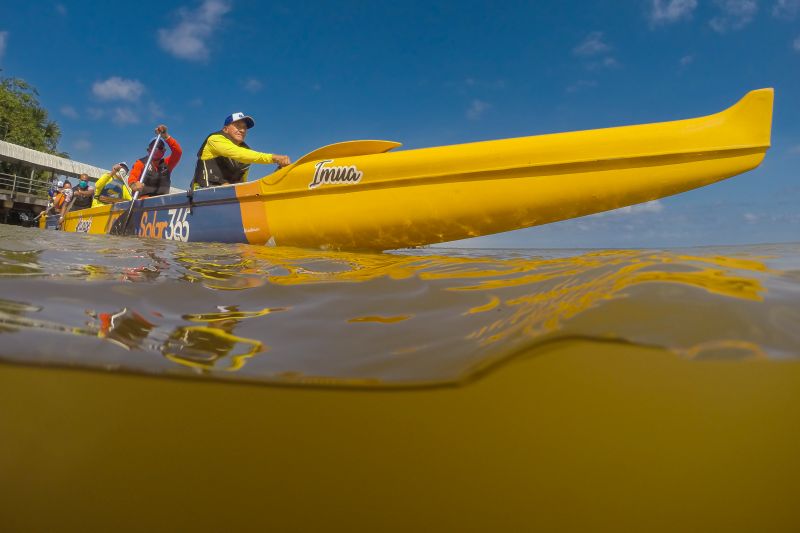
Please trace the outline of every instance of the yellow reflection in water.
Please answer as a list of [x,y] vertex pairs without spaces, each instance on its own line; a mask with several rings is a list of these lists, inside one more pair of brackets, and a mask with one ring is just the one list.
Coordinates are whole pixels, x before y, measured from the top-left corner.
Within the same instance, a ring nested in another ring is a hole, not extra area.
[[[265,351],[265,347],[260,341],[236,336],[218,327],[204,326],[189,326],[176,329],[161,349],[164,356],[171,361],[189,367],[205,371],[212,370],[221,370],[229,372],[234,372],[241,369],[249,358],[260,352]],[[219,363],[226,360],[226,364]]]
[[[260,307],[261,289],[231,299],[249,304],[218,307],[217,311],[181,309],[179,325],[155,316],[141,314],[127,307],[113,313],[98,313],[99,325],[72,333],[96,335],[127,349],[141,349],[157,353],[173,363],[204,372],[241,370],[252,357],[266,351],[267,340],[252,326],[244,336],[235,331],[242,321],[261,319],[282,311],[303,327],[288,331],[314,331],[300,342],[279,328],[271,334],[272,357],[283,357],[279,365],[257,367],[254,377],[281,382],[347,383],[372,384],[383,382],[372,376],[402,374],[397,383],[428,383],[462,379],[507,357],[520,348],[566,336],[580,336],[663,346],[686,358],[702,358],[725,352],[747,357],[763,357],[766,349],[744,334],[720,327],[714,335],[703,338],[704,324],[698,324],[690,334],[660,335],[670,318],[655,298],[664,287],[688,287],[702,292],[685,294],[686,303],[704,305],[705,294],[742,302],[764,303],[767,290],[761,278],[780,274],[756,259],[646,251],[597,251],[569,257],[504,259],[429,255],[393,255],[242,246],[176,247],[167,260],[151,251],[140,255],[148,264],[122,270],[123,281],[185,280],[213,290],[245,290],[271,285],[283,287],[321,285],[312,291],[281,291],[282,307]],[[618,315],[603,328],[572,327],[588,311],[636,297],[633,316]],[[89,279],[116,279],[114,269],[85,267]],[[644,333],[634,328],[639,310],[658,317]],[[360,355],[358,338],[368,339],[370,355]],[[296,345],[311,353],[291,360]],[[367,289],[346,286],[378,281]],[[40,323],[27,320],[27,327],[45,327]],[[642,298],[641,288],[657,287]],[[441,346],[447,345],[447,357],[440,357]],[[336,306],[311,312],[315,306]],[[346,370],[335,377],[337,365]],[[0,322],[18,324],[19,318]],[[380,328],[367,328],[369,324],[383,324]]]
[[287,308],[264,308],[258,311],[250,311],[228,310],[216,313],[192,314],[183,315],[184,319],[195,322],[212,322],[224,320],[239,320],[249,318],[254,318],[264,316],[273,313],[287,310]]
[[[484,291],[514,288],[531,285],[540,290],[504,300],[502,304],[516,310],[510,316],[500,318],[470,333],[468,337],[484,345],[501,341],[520,333],[530,337],[537,337],[559,330],[565,321],[605,301],[625,297],[625,290],[641,284],[658,282],[683,285],[701,289],[707,292],[733,298],[762,302],[766,289],[759,280],[720,269],[706,268],[690,271],[671,271],[676,257],[665,254],[642,254],[638,252],[602,252],[568,259],[568,268],[547,269],[535,274],[524,273],[518,277],[486,280],[475,284],[453,288],[450,290]],[[681,262],[680,269],[693,262],[708,263],[724,266],[735,265],[738,269],[762,272],[767,269],[762,263],[728,258],[703,258],[679,255]],[[555,260],[541,266],[551,266],[565,260]],[[599,261],[610,256],[614,258],[609,261]]]
[[124,308],[114,313],[101,313],[94,315],[100,323],[96,335],[128,350],[146,348],[148,341],[169,360],[180,365],[200,370],[219,370],[234,372],[242,368],[248,359],[267,350],[261,341],[234,335],[233,331],[242,319],[264,316],[284,309],[280,308],[267,308],[254,312],[240,311],[235,305],[218,313],[184,315],[183,318],[192,322],[207,322],[208,326],[184,326],[176,328],[163,340],[155,332],[159,326],[151,319],[147,319],[139,313]]
[[495,296],[491,296],[490,301],[483,305],[476,306],[469,309],[465,314],[473,314],[480,313],[492,310],[499,306],[501,302],[499,298]]

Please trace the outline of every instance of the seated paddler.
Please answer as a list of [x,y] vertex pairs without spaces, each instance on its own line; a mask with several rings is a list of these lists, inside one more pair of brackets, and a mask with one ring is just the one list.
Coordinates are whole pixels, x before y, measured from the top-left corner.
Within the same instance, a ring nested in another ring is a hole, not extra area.
[[114,165],[110,171],[102,175],[95,184],[95,192],[92,207],[128,200],[132,197],[127,185],[126,179],[128,175],[128,164],[121,162]]
[[92,207],[95,190],[94,186],[89,183],[89,179],[87,174],[80,174],[79,181],[77,187],[73,189],[73,201],[70,210],[73,211],[84,209]]
[[248,130],[256,126],[253,118],[238,111],[226,117],[222,130],[209,135],[204,141],[197,154],[198,158],[192,183],[192,188],[200,188],[239,183],[247,181],[249,170],[251,164],[277,164],[280,168],[291,164],[290,158],[285,155],[259,152],[251,149],[244,141]]
[[[135,162],[128,178],[128,183],[132,191],[139,191],[140,197],[157,196],[169,193],[171,184],[171,173],[180,161],[182,154],[182,150],[175,138],[169,135],[165,125],[160,125],[155,128],[155,134],[161,138],[151,140],[147,148],[147,156],[139,159]],[[170,155],[165,158],[167,145],[170,150]],[[145,169],[148,159],[150,160],[149,168]]]

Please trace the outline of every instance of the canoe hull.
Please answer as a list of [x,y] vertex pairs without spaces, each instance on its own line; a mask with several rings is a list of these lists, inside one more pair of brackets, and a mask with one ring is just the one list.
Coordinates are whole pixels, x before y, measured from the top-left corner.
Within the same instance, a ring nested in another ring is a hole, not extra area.
[[669,196],[712,183],[754,168],[763,160],[764,153],[744,153],[733,157],[720,158],[712,163],[707,160],[689,160],[662,165],[652,162],[629,168],[608,168],[588,171],[577,169],[559,174],[533,175],[469,181],[417,183],[412,187],[379,187],[348,192],[340,189],[304,198],[301,202],[293,198],[270,200],[264,204],[270,220],[270,231],[276,243],[305,247],[315,247],[327,242],[338,248],[363,249],[388,249],[448,241],[502,232],[569,219]]

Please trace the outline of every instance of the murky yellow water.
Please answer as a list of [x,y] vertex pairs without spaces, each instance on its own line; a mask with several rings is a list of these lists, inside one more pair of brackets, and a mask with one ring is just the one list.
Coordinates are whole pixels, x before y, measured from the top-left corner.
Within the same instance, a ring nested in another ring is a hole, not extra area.
[[781,245],[660,251],[415,250],[391,254],[356,254],[209,244],[183,244],[65,234],[0,226],[0,491],[0,530],[231,531],[251,530],[478,531],[496,530],[649,531],[793,531],[799,529],[800,461],[796,452],[800,423],[800,245]]

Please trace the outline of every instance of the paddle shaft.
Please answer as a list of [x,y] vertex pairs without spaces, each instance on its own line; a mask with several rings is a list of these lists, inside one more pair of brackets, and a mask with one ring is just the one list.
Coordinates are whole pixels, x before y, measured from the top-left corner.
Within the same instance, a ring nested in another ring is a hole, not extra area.
[[[162,138],[160,133],[154,137],[148,158],[145,164],[141,174],[136,182],[142,182],[147,173],[154,154],[158,145],[158,141]],[[125,231],[129,222],[132,211],[140,191],[136,190],[132,197],[130,206],[120,227],[119,235],[125,235]]]

